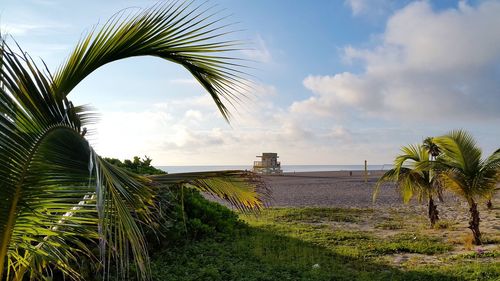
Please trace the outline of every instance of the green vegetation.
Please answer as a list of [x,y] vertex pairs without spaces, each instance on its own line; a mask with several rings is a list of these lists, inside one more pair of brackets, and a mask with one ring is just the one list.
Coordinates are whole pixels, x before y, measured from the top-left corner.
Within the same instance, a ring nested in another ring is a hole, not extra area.
[[162,201],[167,197],[157,196],[169,188],[195,188],[223,198],[240,209],[253,210],[262,206],[261,195],[266,192],[254,174],[242,171],[233,171],[181,174],[139,175],[135,172],[150,174],[149,159],[135,161],[114,165],[97,155],[85,137],[87,132],[86,126],[95,119],[88,107],[74,105],[67,97],[77,85],[92,73],[106,64],[133,57],[150,56],[178,64],[187,70],[206,90],[224,118],[228,119],[230,114],[226,104],[241,99],[246,81],[241,67],[230,52],[238,49],[239,43],[224,38],[229,31],[216,13],[212,13],[205,3],[191,5],[191,1],[168,1],[134,13],[123,10],[82,38],[68,58],[54,73],[49,73],[44,64],[39,68],[23,50],[13,50],[4,38],[0,37],[0,172],[0,280],[47,279],[81,279],[83,269],[79,266],[82,260],[92,263],[87,270],[108,280],[110,271],[119,278],[127,280],[130,260],[140,279],[149,279],[149,257],[144,233],[159,225]]
[[[370,209],[310,208],[278,208],[263,210],[258,216],[250,215],[239,215],[244,222],[231,220],[233,225],[227,233],[203,235],[188,239],[187,243],[177,243],[154,253],[152,260],[152,268],[154,280],[281,280],[302,280],[307,281],[322,280],[494,280],[500,277],[500,266],[491,260],[499,256],[499,250],[484,251],[481,255],[474,252],[452,254],[455,245],[437,236],[419,232],[412,228],[405,227],[385,236],[374,228],[363,231],[355,228],[372,220],[375,211]],[[352,225],[352,230],[342,227],[346,224]]]
[[[433,173],[431,165],[428,164],[430,155],[434,158],[437,149],[431,144],[429,138],[424,145],[411,145],[402,147],[402,153],[395,158],[394,163],[394,168],[389,170],[378,180],[373,197],[376,198],[381,184],[388,181],[396,182],[399,191],[404,202],[408,203],[415,195],[419,200],[424,199],[428,200],[428,215],[431,227],[434,227],[435,223],[439,220],[437,207],[434,203],[433,195],[438,194],[438,181],[435,173]],[[429,154],[430,150],[434,154]]]
[[[362,228],[367,216],[374,216],[374,210],[352,209],[266,209],[257,217],[234,213],[215,203],[208,202],[194,189],[220,197],[242,211],[254,211],[263,207],[263,197],[269,193],[256,174],[242,171],[167,174],[151,167],[151,159],[135,157],[133,161],[101,158],[85,138],[87,125],[93,122],[93,114],[87,107],[74,105],[67,97],[74,88],[96,70],[111,62],[138,56],[152,56],[181,65],[205,88],[224,118],[229,119],[230,114],[225,102],[232,104],[240,100],[249,85],[242,77],[244,68],[227,53],[238,49],[239,42],[223,39],[230,32],[205,3],[195,4],[191,1],[173,1],[159,4],[135,14],[122,11],[106,22],[102,28],[93,30],[80,41],[68,58],[54,74],[40,67],[22,50],[15,51],[0,37],[0,193],[0,280],[73,279],[128,279],[187,280],[487,280],[500,277],[500,267],[494,262],[498,255],[497,249],[446,257],[455,246],[441,237],[429,235],[418,229],[407,229],[407,224],[377,222],[380,229],[394,232],[375,231]],[[480,150],[468,133],[458,131],[432,140],[441,151],[429,160],[430,147],[410,147],[405,149],[406,155],[397,158],[397,167],[386,178],[398,182],[405,200],[415,195],[429,199],[429,216],[433,225],[437,219],[437,212],[433,203],[434,177],[439,177],[445,187],[466,199],[471,209],[470,227],[477,245],[481,243],[476,197],[491,195],[498,180],[500,151],[482,161]],[[411,170],[403,166],[407,159],[415,162]],[[441,262],[418,262],[426,258],[435,259]],[[485,240],[497,244],[499,238],[493,237]],[[430,173],[435,167],[439,174]]]
[[471,135],[463,130],[455,130],[444,136],[433,138],[426,138],[423,145],[410,145],[402,148],[402,154],[397,156],[394,162],[394,168],[386,172],[378,181],[374,193],[374,199],[377,195],[382,182],[395,181],[405,203],[407,202],[416,194],[419,199],[427,197],[429,201],[428,206],[428,215],[433,228],[439,218],[437,209],[432,196],[436,193],[439,197],[443,188],[448,190],[465,199],[469,206],[470,215],[469,228],[472,232],[476,246],[481,244],[481,233],[479,228],[480,218],[477,206],[477,200],[484,199],[488,201],[488,209],[492,208],[492,198],[500,178],[500,149],[485,159],[481,159],[482,152]]
[[443,182],[444,187],[465,199],[470,208],[470,217],[469,226],[474,237],[474,243],[479,246],[482,243],[481,238],[481,233],[479,228],[480,218],[476,200],[483,198],[491,200],[492,195],[500,179],[500,151],[497,151],[485,159],[481,158],[482,152],[471,135],[465,131],[461,130],[453,131],[446,135],[435,139],[435,141],[442,151],[442,155],[436,159],[436,163],[440,169],[439,176],[441,182]]
[[133,173],[143,175],[147,175],[166,174],[166,172],[162,170],[156,168],[151,165],[152,159],[146,156],[142,160],[139,156],[134,156],[132,160],[125,159],[123,162],[118,159],[114,158],[104,158],[105,161],[118,167],[123,168]]

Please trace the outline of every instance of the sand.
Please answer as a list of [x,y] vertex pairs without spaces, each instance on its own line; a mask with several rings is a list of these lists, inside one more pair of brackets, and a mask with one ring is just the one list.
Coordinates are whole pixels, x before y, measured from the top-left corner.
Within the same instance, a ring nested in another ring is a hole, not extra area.
[[[270,206],[278,207],[293,206],[299,207],[306,206],[339,207],[353,207],[364,208],[373,206],[372,196],[376,181],[384,173],[381,171],[370,171],[365,183],[364,171],[352,171],[352,176],[350,176],[350,171],[333,171],[331,172],[306,172],[288,173],[278,176],[264,176],[264,180],[272,191],[272,200],[268,202]],[[394,185],[388,184],[384,184],[376,201],[376,205],[389,205],[400,204],[401,201],[395,189]]]
[[[415,224],[417,229],[428,224],[427,215],[427,201],[419,202],[415,198],[407,204],[403,203],[394,183],[387,183],[382,185],[377,200],[373,202],[372,197],[376,182],[385,171],[370,171],[365,183],[364,171],[352,171],[352,177],[349,171],[332,171],[330,172],[308,172],[286,173],[282,175],[262,176],[272,193],[272,198],[266,201],[267,207],[317,207],[340,208],[353,208],[374,210],[364,220],[356,224],[342,223],[335,223],[338,227],[368,231],[374,231],[383,236],[391,235],[398,231],[377,228],[377,225],[389,222],[394,223]],[[436,230],[434,234],[452,237],[460,237],[469,232],[467,228],[470,214],[468,205],[465,200],[445,191],[443,203],[436,200],[441,221],[453,226],[446,231]],[[487,210],[484,202],[479,202],[479,208],[481,219],[481,229],[489,238],[500,239],[500,196],[496,196],[493,201],[494,210]],[[208,196],[209,200],[214,200],[229,207],[227,202]]]
[[[364,171],[352,171],[352,177],[348,171],[336,171],[334,172],[307,172],[289,173],[279,176],[263,176],[272,192],[272,199],[266,203],[270,207],[332,207],[369,209],[373,210],[372,215],[367,216],[364,221],[354,224],[340,223],[340,227],[370,231],[375,231],[382,236],[391,235],[398,231],[384,230],[377,228],[377,224],[395,220],[407,224],[417,219],[419,226],[428,224],[427,219],[427,201],[419,202],[415,199],[404,205],[394,183],[387,183],[382,185],[377,200],[373,203],[372,196],[376,182],[384,172],[380,171],[370,171],[365,183]],[[446,230],[429,230],[435,235],[444,236],[453,239],[462,237],[464,233],[468,233],[469,208],[465,200],[445,191],[444,202],[436,202],[441,220],[453,226]],[[491,210],[486,209],[484,202],[479,202],[479,210],[481,214],[481,228],[484,234],[493,239],[500,239],[500,199],[497,195],[493,201],[495,208]]]

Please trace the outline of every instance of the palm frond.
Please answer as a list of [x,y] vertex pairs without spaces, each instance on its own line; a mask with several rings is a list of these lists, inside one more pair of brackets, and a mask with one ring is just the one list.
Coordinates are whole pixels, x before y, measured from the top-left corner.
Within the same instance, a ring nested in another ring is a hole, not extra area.
[[217,41],[227,36],[227,25],[223,24],[223,17],[218,16],[218,12],[212,12],[212,7],[207,7],[206,1],[199,5],[196,1],[167,1],[150,8],[133,13],[129,10],[125,10],[116,14],[99,30],[95,29],[82,39],[64,65],[59,68],[54,77],[56,94],[66,96],[77,85],[91,73],[100,67],[111,62],[131,57],[144,56],[153,56],[176,63],[187,69],[207,91],[224,117],[229,119],[229,112],[223,100],[230,104],[242,98],[247,82],[241,77],[245,76],[243,67],[236,58],[225,56],[220,54],[234,51],[242,47],[242,42],[229,40]]
[[404,202],[407,203],[415,194],[420,199],[429,195],[435,192],[435,186],[429,172],[431,168],[428,151],[421,145],[409,145],[401,148],[401,153],[394,159],[394,168],[386,172],[377,182],[372,196],[374,201],[379,194],[381,185],[385,182],[395,182],[399,192]]
[[249,211],[258,210],[264,207],[266,199],[270,199],[270,191],[266,185],[259,176],[254,173],[246,171],[229,170],[227,171],[213,171],[207,172],[185,173],[170,174],[149,176],[148,178],[155,184],[164,185],[183,185],[187,187],[194,188],[200,191],[209,193],[225,200],[237,208],[244,211]]
[[485,160],[481,159],[481,150],[477,145],[472,135],[463,130],[455,130],[446,135],[436,138],[435,141],[440,147],[443,153],[437,158],[436,163],[441,167],[442,173],[442,180],[445,185],[453,191],[471,202],[477,196],[486,196],[493,191],[498,181],[499,168],[500,162],[500,154],[495,152]]
[[444,154],[442,163],[446,163],[451,167],[458,168],[462,170],[466,173],[472,174],[476,172],[481,160],[481,150],[477,145],[472,135],[463,130],[455,130],[444,136],[435,138],[435,143],[440,147]]
[[[92,152],[95,170],[96,204],[99,219],[98,230],[100,246],[100,260],[104,262],[114,260],[118,263],[118,268],[122,278],[127,278],[129,257],[129,248],[132,252],[132,256],[138,269],[142,279],[147,279],[149,275],[149,258],[141,224],[148,225],[155,219],[154,210],[154,193],[149,180],[108,163]],[[104,269],[111,265],[103,264]]]
[[381,185],[387,182],[396,182],[398,178],[399,173],[397,169],[391,169],[386,172],[378,179],[376,185],[375,183],[375,188],[373,193],[372,196],[372,201],[375,202],[380,192],[380,189]]

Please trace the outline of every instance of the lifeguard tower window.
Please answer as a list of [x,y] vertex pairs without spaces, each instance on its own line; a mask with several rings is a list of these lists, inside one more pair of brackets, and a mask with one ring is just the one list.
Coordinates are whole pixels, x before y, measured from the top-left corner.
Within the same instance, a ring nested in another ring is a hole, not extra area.
[[262,153],[262,156],[255,156],[262,159],[260,160],[262,161],[254,161],[253,170],[256,173],[269,175],[270,174],[282,174],[283,172],[281,168],[281,163],[276,160],[280,157],[275,153]]

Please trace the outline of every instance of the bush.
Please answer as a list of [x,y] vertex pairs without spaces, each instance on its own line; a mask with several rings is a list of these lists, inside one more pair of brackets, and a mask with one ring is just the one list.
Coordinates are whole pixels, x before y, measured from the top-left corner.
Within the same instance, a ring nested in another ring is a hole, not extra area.
[[172,187],[161,191],[160,198],[160,205],[163,210],[161,223],[157,231],[150,231],[146,234],[151,253],[157,252],[157,250],[164,249],[172,245],[177,245],[192,241],[208,238],[219,240],[232,236],[238,230],[245,228],[245,223],[238,219],[238,215],[233,212],[226,207],[214,202],[205,199],[198,191],[179,187]]

